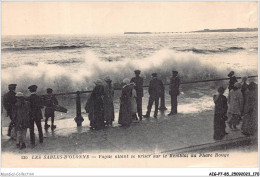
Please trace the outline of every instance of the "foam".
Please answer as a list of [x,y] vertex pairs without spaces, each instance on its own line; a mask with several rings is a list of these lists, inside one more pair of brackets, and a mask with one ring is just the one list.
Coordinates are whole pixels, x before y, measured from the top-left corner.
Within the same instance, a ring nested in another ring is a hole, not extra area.
[[166,50],[159,50],[149,57],[138,59],[128,59],[116,61],[107,61],[100,59],[92,50],[86,50],[86,51],[83,57],[83,61],[77,64],[75,68],[69,67],[65,67],[61,65],[38,63],[38,65],[22,65],[15,67],[11,67],[2,69],[2,92],[6,92],[8,84],[13,83],[18,84],[17,90],[20,91],[27,92],[27,87],[32,84],[38,85],[40,92],[45,92],[46,88],[50,87],[54,89],[55,93],[62,92],[67,92],[92,89],[93,85],[93,81],[99,78],[103,78],[108,75],[110,76],[114,83],[121,83],[124,78],[130,78],[134,76],[133,71],[136,69],[140,69],[145,80],[145,84],[149,82],[151,73],[157,72],[159,77],[165,82],[169,82],[172,70],[178,70],[182,80],[186,81],[208,79],[225,77],[229,70],[228,68],[223,68],[219,69],[215,66],[201,62],[197,55],[190,53],[176,53],[172,50],[164,49]]

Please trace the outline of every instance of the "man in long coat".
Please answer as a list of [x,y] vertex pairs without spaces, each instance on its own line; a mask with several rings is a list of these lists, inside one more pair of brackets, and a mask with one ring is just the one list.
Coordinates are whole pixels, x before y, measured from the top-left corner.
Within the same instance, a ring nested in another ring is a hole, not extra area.
[[137,95],[136,99],[137,107],[137,111],[139,119],[140,120],[142,120],[142,105],[143,89],[143,78],[141,77],[140,76],[141,71],[140,70],[136,70],[134,71],[136,76],[132,78],[130,82],[134,82],[135,84],[135,88]]
[[12,113],[12,109],[13,105],[16,103],[16,95],[15,97],[16,93],[15,90],[17,85],[15,84],[12,84],[8,85],[9,92],[4,95],[3,100],[3,105],[7,113],[7,118],[8,116],[11,120],[10,125],[9,123],[8,134],[6,135],[11,136],[11,131],[14,126],[14,121],[12,115],[13,115]]
[[36,94],[37,88],[37,86],[36,85],[32,85],[28,87],[28,88],[31,93],[32,94],[28,97],[28,101],[29,101],[31,106],[30,123],[30,138],[32,147],[36,146],[35,145],[35,140],[34,127],[34,123],[36,124],[39,134],[39,142],[42,143],[43,143],[43,134],[42,130],[41,119],[43,119],[41,110],[43,107],[43,101],[41,98],[41,97]]
[[103,100],[104,104],[104,119],[106,123],[107,126],[112,126],[112,122],[113,122],[115,117],[114,112],[114,103],[113,105],[114,89],[112,84],[112,80],[107,76],[104,80],[105,81],[104,86],[104,96]]
[[155,103],[155,107],[154,118],[157,118],[158,112],[159,99],[162,93],[163,89],[163,85],[162,81],[157,78],[157,73],[153,73],[152,76],[152,80],[150,81],[149,88],[149,100],[147,108],[147,112],[145,116],[144,117],[149,119],[151,110],[154,101]]
[[172,71],[172,75],[169,88],[169,93],[171,97],[171,111],[168,115],[170,116],[176,114],[177,114],[177,97],[180,93],[179,88],[180,84],[180,80],[178,76],[178,72],[176,71]]

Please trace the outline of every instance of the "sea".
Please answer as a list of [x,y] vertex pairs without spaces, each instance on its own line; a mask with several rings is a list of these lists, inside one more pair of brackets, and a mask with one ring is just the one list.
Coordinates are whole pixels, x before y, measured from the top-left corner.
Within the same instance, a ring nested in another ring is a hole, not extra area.
[[[33,84],[38,85],[38,90],[39,94],[44,94],[49,87],[53,89],[55,93],[69,92],[91,90],[94,86],[94,81],[98,79],[102,79],[108,76],[112,79],[114,84],[120,85],[123,79],[133,77],[135,69],[141,69],[141,75],[144,79],[145,85],[148,85],[152,75],[155,71],[165,84],[169,83],[172,70],[177,70],[182,82],[219,78],[226,78],[228,73],[233,70],[236,76],[258,75],[258,32],[198,32],[196,33],[168,33],[146,34],[121,34],[99,35],[47,35],[25,36],[2,36],[1,49],[1,75],[2,96],[6,91],[9,83],[16,83],[17,87],[16,91],[23,91],[25,95],[29,95],[27,87]],[[181,94],[179,97],[179,112],[183,114],[190,113],[196,113],[200,111],[211,110],[215,107],[211,97],[216,91],[219,86],[227,87],[228,82],[211,82],[200,84],[186,84],[181,87]],[[71,118],[75,117],[75,96],[72,95],[68,96],[57,96],[61,105],[68,108],[68,114],[57,113],[57,119]],[[115,91],[115,108],[118,112],[120,91]],[[143,103],[143,113],[145,113],[148,100],[148,94],[146,88]],[[168,91],[168,86],[165,86],[166,104],[170,109],[170,101]],[[82,111],[84,114],[84,105],[88,95],[82,95]]]

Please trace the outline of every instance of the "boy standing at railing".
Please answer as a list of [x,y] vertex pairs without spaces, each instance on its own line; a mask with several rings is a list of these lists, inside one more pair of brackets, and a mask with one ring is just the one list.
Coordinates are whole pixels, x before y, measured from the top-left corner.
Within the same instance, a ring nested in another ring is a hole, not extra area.
[[44,100],[46,108],[45,109],[45,115],[44,113],[45,119],[45,124],[44,128],[47,129],[50,127],[50,125],[48,125],[48,121],[49,117],[51,117],[51,128],[52,130],[56,128],[56,125],[54,125],[54,118],[55,116],[54,111],[55,111],[53,107],[54,105],[58,105],[58,102],[55,96],[51,93],[54,91],[50,88],[47,89],[47,94]]

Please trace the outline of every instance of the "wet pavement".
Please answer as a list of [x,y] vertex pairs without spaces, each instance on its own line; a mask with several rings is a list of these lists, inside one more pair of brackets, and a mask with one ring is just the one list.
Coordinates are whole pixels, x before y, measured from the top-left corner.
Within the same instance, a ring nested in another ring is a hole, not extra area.
[[[26,139],[27,148],[23,150],[20,150],[15,147],[15,141],[6,136],[7,132],[7,127],[3,127],[2,132],[2,152],[29,153],[58,153],[62,152],[79,153],[91,152],[95,153],[114,152],[130,152],[157,153],[171,151],[182,148],[187,148],[203,144],[221,142],[213,140],[213,110],[198,113],[180,114],[172,116],[166,116],[169,111],[160,113],[157,119],[151,117],[140,122],[132,123],[130,127],[121,127],[115,123],[112,127],[108,127],[103,130],[98,131],[94,130],[90,130],[88,121],[84,121],[82,127],[76,127],[76,124],[73,118],[69,119],[63,119],[55,121],[57,128],[53,131],[49,128],[47,131],[43,129],[44,133],[44,144],[39,144],[37,138],[36,141],[36,147],[32,148],[30,147],[29,130],[27,132],[27,141]],[[235,131],[228,128],[225,128],[228,134],[222,141],[226,141],[245,137],[240,130]],[[35,127],[36,138],[37,137],[37,128]],[[84,119],[88,119],[85,115]],[[41,125],[45,125],[43,121]]]

